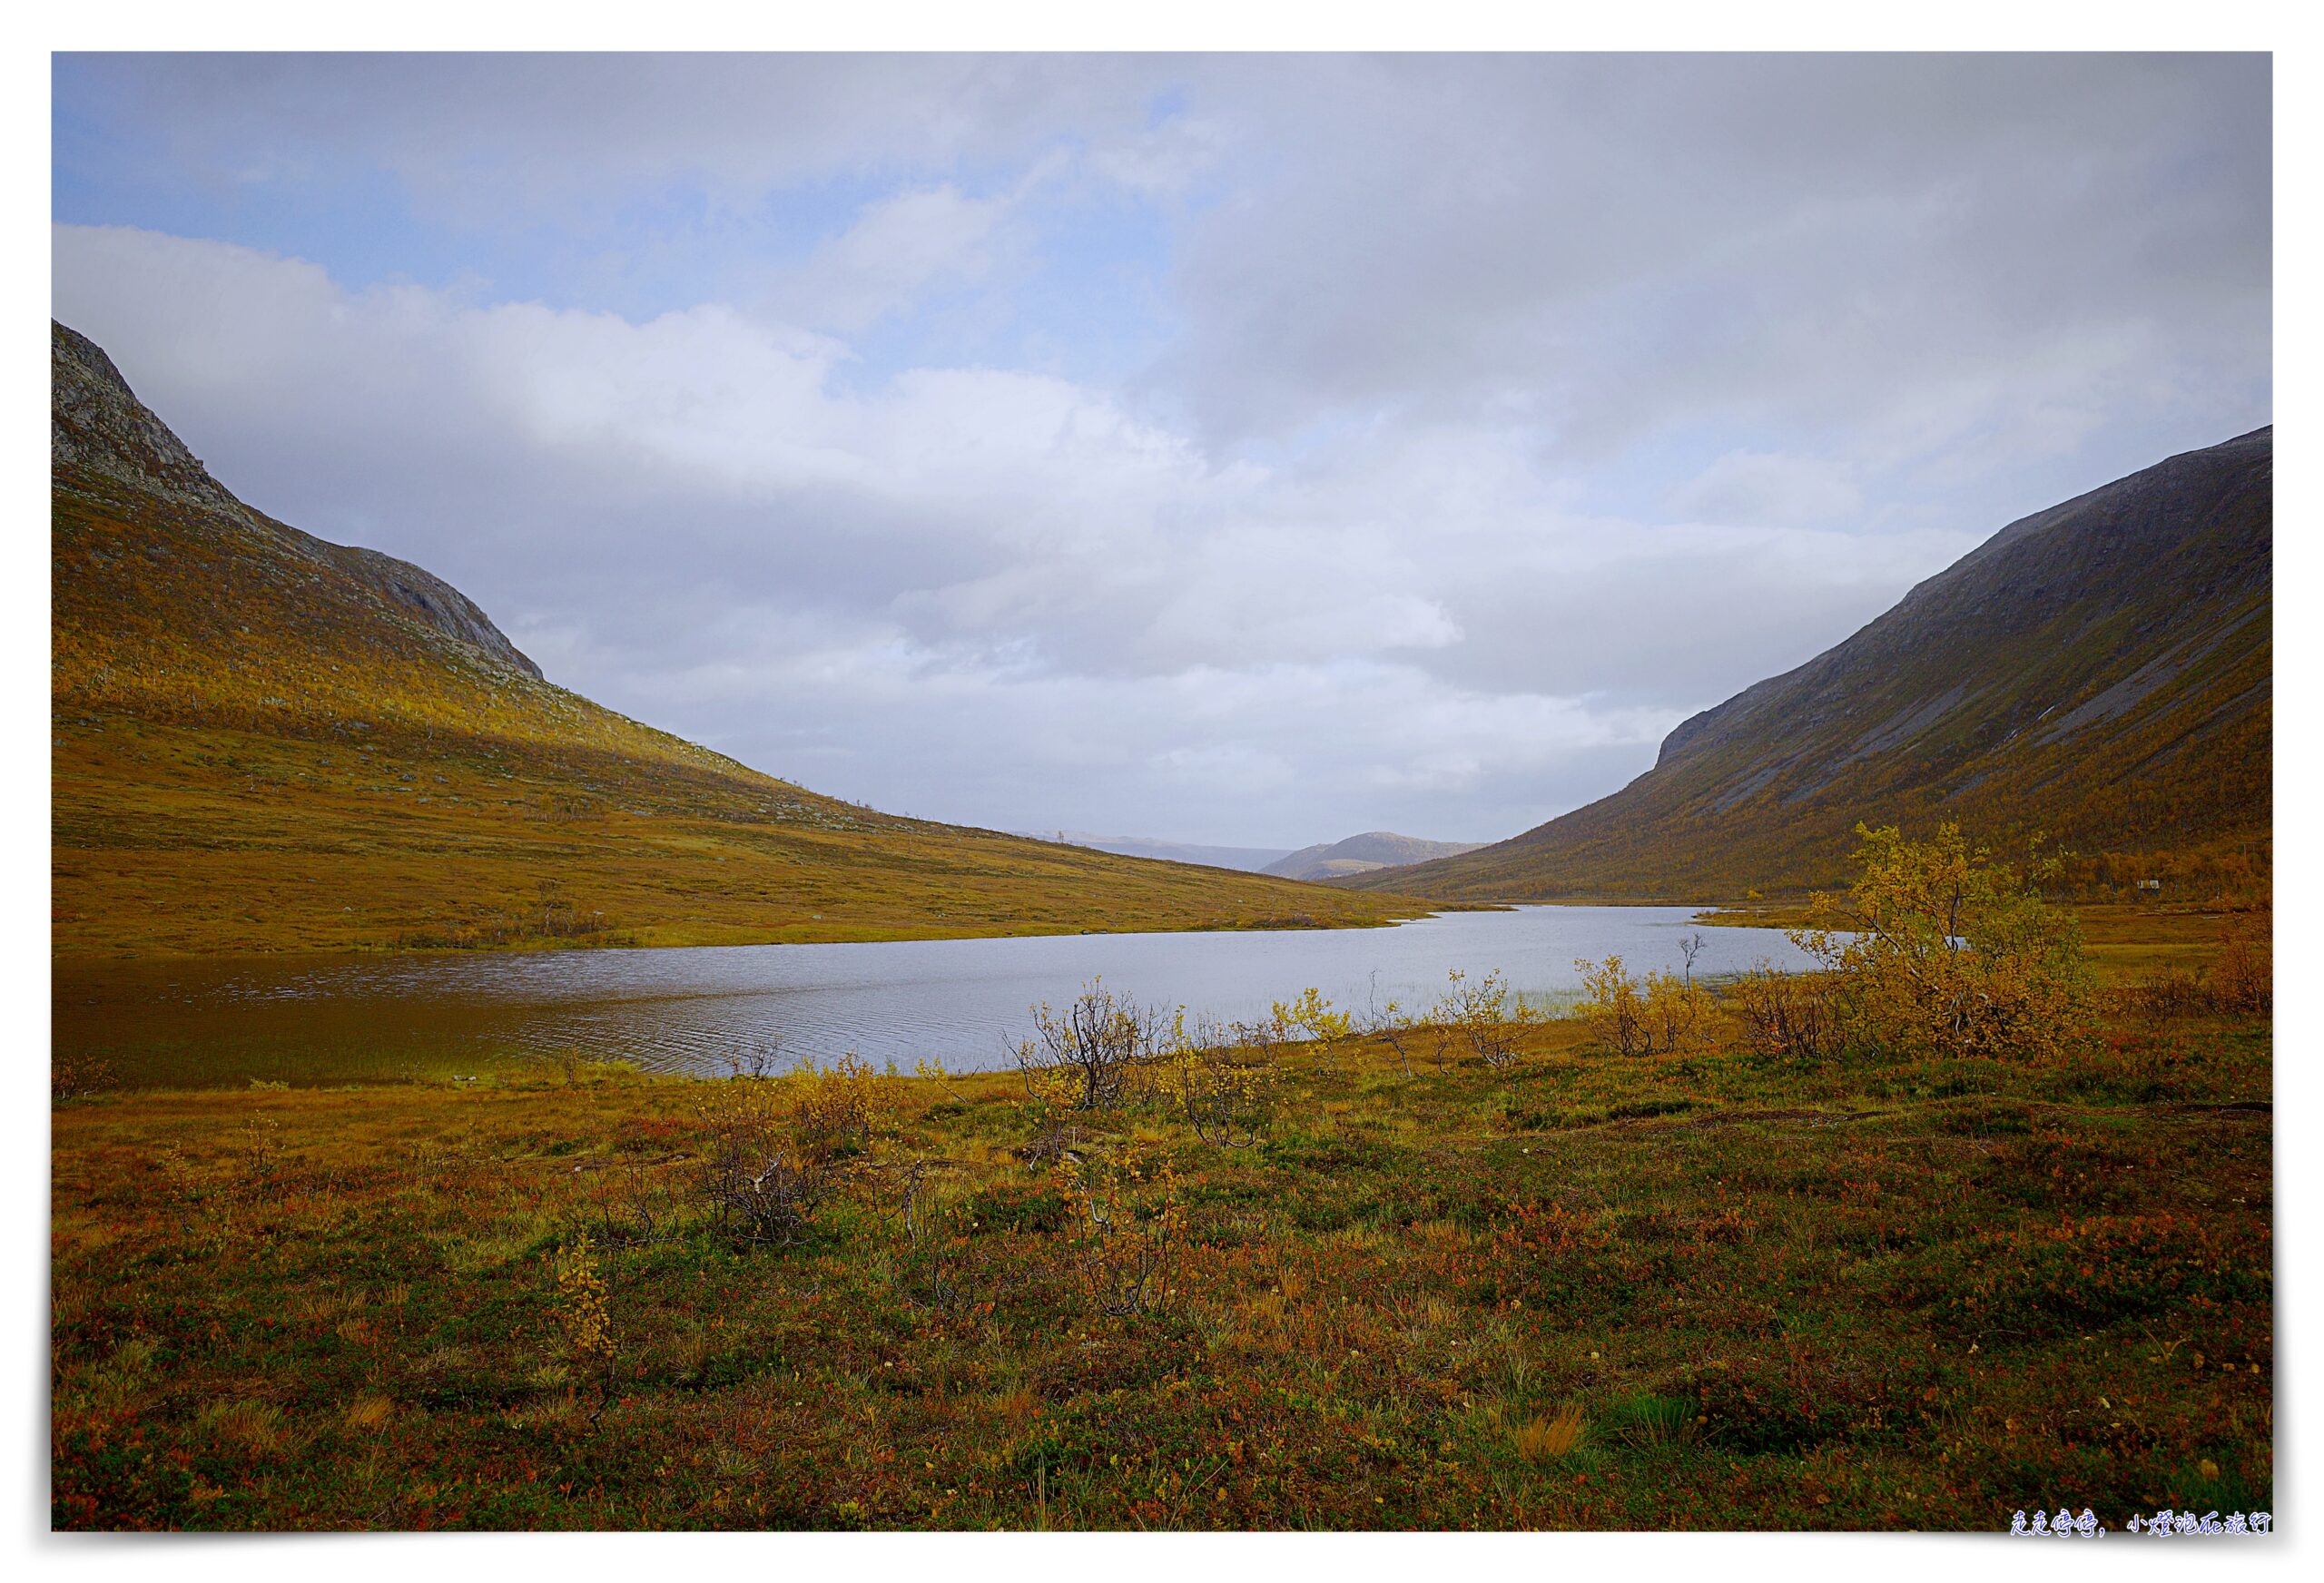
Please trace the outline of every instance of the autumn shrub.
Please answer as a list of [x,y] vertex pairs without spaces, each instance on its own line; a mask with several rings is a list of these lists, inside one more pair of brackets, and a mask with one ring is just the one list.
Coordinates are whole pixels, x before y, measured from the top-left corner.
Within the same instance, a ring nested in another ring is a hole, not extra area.
[[1223,1027],[1205,1021],[1190,1026],[1180,1010],[1165,1042],[1160,1082],[1162,1091],[1202,1142],[1216,1146],[1242,1148],[1265,1136],[1285,1087],[1278,1057],[1275,1025]]
[[607,1289],[588,1234],[585,1233],[570,1240],[556,1255],[553,1272],[556,1316],[573,1365],[596,1386],[596,1401],[589,1420],[594,1426],[604,1411],[610,1392],[611,1376],[617,1352],[607,1301]]
[[1316,988],[1309,987],[1294,1002],[1272,1004],[1267,1041],[1277,1047],[1296,1045],[1302,1053],[1322,1063],[1330,1063],[1352,1032],[1352,1017],[1334,1009],[1331,1003]]
[[1512,998],[1500,972],[1494,969],[1472,985],[1461,969],[1448,970],[1448,988],[1432,1012],[1432,1020],[1445,1033],[1454,1049],[1462,1049],[1488,1068],[1504,1068],[1516,1061],[1522,1034],[1533,1020],[1533,1012]]
[[1600,963],[1580,958],[1574,965],[1582,980],[1583,998],[1576,1009],[1598,1043],[1623,1056],[1642,1055],[1649,1050],[1652,1027],[1640,982],[1619,955],[1610,955]]
[[1626,1057],[1699,1049],[1713,1043],[1718,1010],[1714,998],[1689,978],[1667,972],[1651,973],[1641,982],[1619,955],[1610,955],[1601,962],[1578,959],[1575,967],[1582,978],[1583,998],[1577,1009],[1599,1044]]
[[799,1162],[791,1162],[787,1174],[782,1167],[788,1151],[777,1085],[770,1080],[741,1078],[703,1087],[694,1109],[704,1138],[697,1171],[699,1195],[715,1224],[736,1231],[746,1243],[789,1242],[803,1229],[820,1193],[803,1190],[795,1178]]
[[1653,1048],[1666,1054],[1701,1049],[1713,1044],[1717,1007],[1712,996],[1688,978],[1667,972],[1649,974],[1645,981],[1644,1011]]
[[1764,959],[1726,987],[1725,1000],[1739,1026],[1746,1048],[1759,1056],[1808,1062],[1824,1061],[1837,1055],[1841,1047],[1841,1016],[1829,981],[1821,975],[1787,973]]
[[2214,985],[2218,1004],[2222,1010],[2238,1015],[2265,1017],[2272,1012],[2272,959],[2271,914],[2261,914],[2258,925],[2239,919],[2226,927],[2223,947],[2215,968]]
[[803,1240],[820,1205],[842,1182],[880,1122],[866,1068],[824,1073],[803,1071],[783,1079],[735,1078],[705,1086],[694,1107],[705,1146],[695,1171],[698,1195],[713,1223],[750,1246],[788,1246]]
[[1892,1053],[2047,1058],[2060,1056],[2083,1034],[2092,991],[2073,918],[2044,901],[2037,886],[2050,864],[2025,872],[1966,841],[1956,825],[1945,823],[1926,841],[1907,841],[1893,827],[1857,827],[1859,876],[1846,899],[1818,892],[1811,901],[1811,924],[1790,937],[1830,973],[1863,1042]]
[[2122,1009],[2151,1021],[2194,1016],[2267,1017],[2272,1010],[2272,942],[2265,923],[2256,927],[2246,919],[2232,919],[2222,926],[2220,955],[2211,966],[2190,968],[2168,964],[2154,968],[2118,996]]
[[679,1218],[677,1197],[660,1166],[665,1162],[618,1151],[616,1159],[603,1169],[586,1173],[580,1185],[581,1201],[568,1212],[568,1224],[576,1234],[583,1227],[598,1246],[611,1248],[639,1246],[656,1242],[673,1231]]
[[1015,1153],[1029,1165],[1038,1167],[1050,1167],[1075,1153],[1081,1142],[1087,1113],[1079,1105],[1085,1087],[1079,1072],[1058,1068],[1037,1068],[1024,1072],[1027,1095],[1023,1109],[1029,1130],[1028,1139]]
[[1408,1078],[1413,1076],[1412,1055],[1418,1026],[1405,1013],[1401,1004],[1393,999],[1382,1003],[1374,998],[1354,1029],[1362,1038],[1380,1040],[1395,1055],[1404,1075]]
[[900,1079],[880,1072],[851,1052],[828,1067],[799,1067],[783,1080],[783,1096],[789,1106],[793,1135],[804,1149],[840,1156],[868,1152],[879,1136],[893,1128]]
[[271,1198],[286,1163],[281,1139],[281,1124],[270,1117],[250,1117],[245,1120],[235,1141],[234,1159],[240,1179],[239,1185],[246,1197],[257,1203]]
[[1069,1087],[1072,1109],[1083,1111],[1114,1108],[1128,1098],[1136,1073],[1154,1058],[1157,1044],[1159,1014],[1120,999],[1093,978],[1073,1002],[1059,1011],[1044,1002],[1030,1008],[1036,1037],[1022,1042],[1014,1054],[1030,1095],[1062,1079]]
[[59,1046],[51,1050],[51,1099],[60,1101],[84,1097],[113,1087],[116,1079],[110,1063],[90,1052]]
[[1058,1181],[1068,1207],[1070,1247],[1084,1289],[1099,1312],[1111,1317],[1130,1317],[1167,1306],[1177,1296],[1184,1279],[1185,1215],[1176,1163],[1166,1149],[1135,1138],[1118,1150],[1087,1159],[1068,1155],[1058,1165]]
[[2121,994],[2124,1009],[2150,1020],[2198,1015],[2219,1009],[2218,991],[2201,969],[2164,964],[2150,972]]

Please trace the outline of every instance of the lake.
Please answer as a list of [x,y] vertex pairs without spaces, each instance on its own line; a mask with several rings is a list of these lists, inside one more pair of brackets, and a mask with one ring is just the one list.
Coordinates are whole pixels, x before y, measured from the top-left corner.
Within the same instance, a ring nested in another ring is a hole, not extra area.
[[[1229,1020],[1255,1018],[1314,985],[1343,1010],[1395,999],[1409,1012],[1427,1009],[1459,968],[1473,981],[1493,969],[1537,1006],[1570,1001],[1579,984],[1574,959],[1620,954],[1635,972],[1680,968],[1679,939],[1698,932],[1692,907],[1530,906],[1505,911],[1445,913],[1384,929],[1087,935],[921,941],[478,954],[283,957],[58,963],[52,986],[57,1046],[133,1057],[159,1051],[231,1073],[238,1061],[294,1073],[301,1060],[359,1050],[369,1066],[583,1054],[664,1072],[724,1073],[731,1057],[771,1040],[789,1057],[827,1061],[847,1051],[908,1070],[925,1057],[959,1070],[1004,1067],[1016,1042],[1030,1034],[1029,1005],[1067,1003],[1092,978],[1123,998]],[[1775,929],[1703,928],[1698,975],[1740,971],[1764,958],[1792,969],[1807,959]]]

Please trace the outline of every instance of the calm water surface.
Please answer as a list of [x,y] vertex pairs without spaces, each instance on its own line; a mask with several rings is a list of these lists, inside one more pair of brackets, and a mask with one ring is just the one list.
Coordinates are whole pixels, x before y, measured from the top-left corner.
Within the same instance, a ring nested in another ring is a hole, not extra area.
[[[1423,1010],[1445,988],[1447,970],[1501,971],[1512,988],[1538,1000],[1570,998],[1578,986],[1574,959],[1619,954],[1638,972],[1680,966],[1678,940],[1697,932],[1693,907],[1540,907],[1437,915],[1389,929],[1091,935],[957,940],[398,957],[261,958],[60,966],[53,984],[58,1044],[126,1053],[148,1047],[281,1059],[350,1047],[379,1057],[486,1058],[580,1052],[593,1059],[623,1058],[648,1070],[717,1072],[753,1043],[778,1040],[783,1054],[828,1060],[851,1050],[877,1063],[936,1058],[957,1070],[996,1067],[1029,1030],[1029,1006],[1068,1001],[1093,977],[1126,998],[1230,1020],[1254,1018],[1311,984],[1344,1009],[1392,1000]],[[1764,958],[1794,968],[1805,960],[1776,929],[1708,928],[1697,973],[1738,971]]]

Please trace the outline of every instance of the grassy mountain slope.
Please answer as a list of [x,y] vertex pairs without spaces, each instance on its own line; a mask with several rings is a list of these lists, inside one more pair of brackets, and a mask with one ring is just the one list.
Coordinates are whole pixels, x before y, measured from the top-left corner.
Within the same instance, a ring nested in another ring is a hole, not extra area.
[[881,814],[770,777],[550,685],[471,603],[424,571],[373,552],[325,544],[240,505],[134,397],[100,349],[61,325],[53,329],[53,915],[57,955],[520,944],[576,939],[651,944],[1377,922],[1416,910],[1406,900],[1132,859]]
[[1840,883],[1857,821],[1923,829],[1948,818],[1986,840],[2014,842],[2040,832],[2075,856],[2066,877],[2086,895],[2119,894],[2144,878],[2163,878],[2167,893],[2250,890],[2267,884],[2271,854],[2272,429],[2263,429],[2163,463],[2012,525],[1837,647],[1683,723],[1665,740],[1656,767],[1617,793],[1506,841],[1459,857],[1344,881],[1459,900],[1575,896],[1718,898]]

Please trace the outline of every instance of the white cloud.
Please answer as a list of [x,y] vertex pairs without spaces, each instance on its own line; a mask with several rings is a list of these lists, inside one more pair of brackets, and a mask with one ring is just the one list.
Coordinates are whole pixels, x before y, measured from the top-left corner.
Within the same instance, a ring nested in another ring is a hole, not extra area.
[[1791,526],[1826,522],[1860,509],[1864,498],[1844,467],[1818,458],[1739,450],[1727,453],[1693,479],[1672,492],[1671,505],[1684,515],[1718,522]]
[[936,290],[958,288],[985,280],[995,268],[1007,241],[1004,229],[1014,203],[1013,195],[971,199],[950,184],[901,192],[868,205],[848,230],[819,244],[805,263],[774,281],[770,290],[770,302],[808,322],[842,330],[858,330]]
[[[1007,828],[1071,827],[1290,846],[1375,827],[1469,840],[1508,834],[1623,782],[1674,721],[1826,647],[2013,516],[2268,419],[2270,332],[2267,64],[2234,57],[895,57],[120,58],[67,61],[129,192],[262,188],[264,203],[216,209],[222,235],[254,215],[305,215],[353,267],[124,228],[56,228],[54,310],[97,340],[231,488],[300,526],[409,556],[468,591],[563,681],[618,707],[842,796]],[[413,246],[458,264],[459,279],[360,287]],[[340,204],[388,185],[409,205],[350,241]]]
[[[311,264],[143,231],[58,227],[56,312],[113,349],[141,394],[204,447],[220,477],[255,504],[316,531],[374,544],[451,576],[581,691],[812,783],[812,765],[844,778],[831,791],[992,824],[1019,823],[1061,784],[1087,813],[1182,825],[1189,788],[1217,835],[1445,821],[1454,801],[1488,785],[1532,811],[1540,794],[1521,785],[1571,749],[1644,752],[1673,714],[1557,696],[1554,674],[1503,693],[1442,681],[1406,656],[1444,655],[1467,641],[1458,601],[1477,561],[1478,514],[1541,515],[1516,495],[1524,471],[1474,436],[1453,447],[1477,467],[1463,482],[1423,457],[1401,477],[1393,451],[1308,477],[1209,459],[1198,445],[1062,379],[997,369],[917,369],[863,392],[838,385],[843,342],[712,304],[633,323],[607,314],[470,301],[411,287],[345,293]],[[192,280],[204,311],[190,320],[167,305]]]

